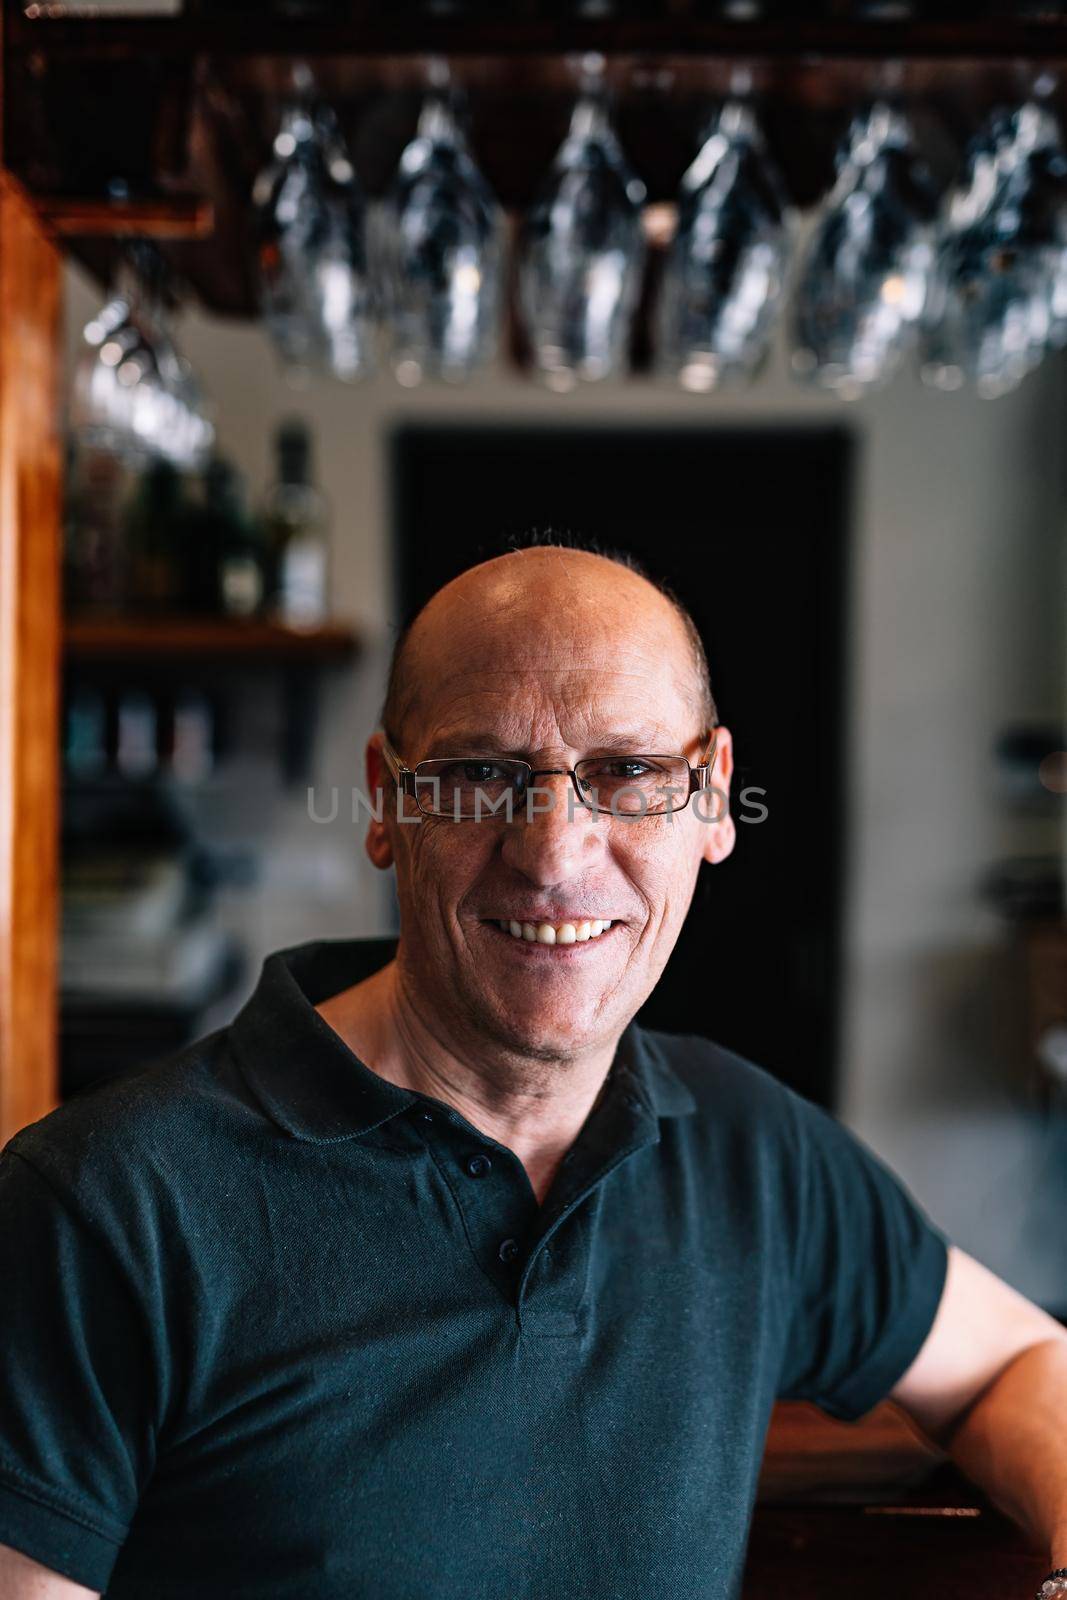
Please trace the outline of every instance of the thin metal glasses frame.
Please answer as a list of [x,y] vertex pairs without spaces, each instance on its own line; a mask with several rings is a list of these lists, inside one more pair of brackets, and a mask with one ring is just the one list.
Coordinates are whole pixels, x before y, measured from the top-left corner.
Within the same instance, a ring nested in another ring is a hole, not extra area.
[[[695,765],[679,754],[666,755],[643,752],[626,752],[617,759],[671,760],[685,761],[689,776],[689,788],[683,803],[670,811],[643,813],[652,816],[675,814],[685,809],[693,794],[711,788],[711,777],[715,761],[719,724],[714,724],[709,731],[709,740],[699,762]],[[460,756],[434,758],[434,766],[438,761],[507,762],[509,766],[525,769],[520,791],[520,797],[526,794],[533,779],[543,776],[569,776],[579,802],[589,811],[602,811],[582,793],[578,771],[585,761],[603,759],[599,757],[584,758],[571,769],[536,769],[529,763],[518,758],[473,753]],[[423,815],[434,817],[453,817],[453,812],[427,811],[422,806],[417,786],[419,769],[430,763],[420,761],[413,769],[406,765],[392,746],[384,730],[380,730],[382,737],[382,752],[388,768],[401,793],[413,799]],[[455,820],[476,820],[471,816],[462,816]]]

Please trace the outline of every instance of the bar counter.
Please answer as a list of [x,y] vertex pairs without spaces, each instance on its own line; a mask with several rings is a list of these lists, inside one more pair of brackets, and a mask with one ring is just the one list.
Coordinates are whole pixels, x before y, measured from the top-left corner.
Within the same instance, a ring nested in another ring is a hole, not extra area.
[[917,1432],[900,1409],[887,1402],[856,1423],[835,1422],[808,1404],[778,1403],[768,1434],[746,1569],[744,1600],[944,1600],[1030,1600],[1049,1568],[1046,1552],[1033,1549],[1016,1525],[997,1511],[953,1465]]

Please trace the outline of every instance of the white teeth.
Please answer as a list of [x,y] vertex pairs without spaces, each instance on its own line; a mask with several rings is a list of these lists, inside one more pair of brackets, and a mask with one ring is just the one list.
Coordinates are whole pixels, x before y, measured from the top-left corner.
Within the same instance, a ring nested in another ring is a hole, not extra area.
[[498,920],[498,926],[515,938],[547,945],[568,945],[598,937],[613,925],[609,919],[592,919],[555,925],[545,922],[536,924],[514,920]]

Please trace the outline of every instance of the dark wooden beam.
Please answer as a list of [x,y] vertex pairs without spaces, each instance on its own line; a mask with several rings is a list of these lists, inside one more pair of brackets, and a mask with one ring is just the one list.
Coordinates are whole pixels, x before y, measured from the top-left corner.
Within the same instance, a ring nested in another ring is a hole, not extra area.
[[948,20],[870,21],[820,15],[746,22],[683,14],[560,21],[550,16],[524,14],[525,8],[497,8],[482,15],[435,17],[406,6],[381,7],[353,4],[339,17],[290,20],[262,15],[262,7],[172,18],[87,18],[68,15],[63,5],[40,3],[12,13],[9,35],[10,48],[99,57],[176,52],[188,55],[291,55],[415,56],[530,55],[592,51],[612,55],[697,55],[740,59],[815,56],[840,59],[938,59],[1067,61],[1067,17],[964,17]]

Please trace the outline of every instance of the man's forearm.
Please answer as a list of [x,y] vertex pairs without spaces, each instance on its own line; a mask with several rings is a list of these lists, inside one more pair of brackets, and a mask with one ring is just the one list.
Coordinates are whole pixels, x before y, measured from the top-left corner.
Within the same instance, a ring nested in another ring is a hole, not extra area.
[[1067,1336],[1035,1345],[1018,1356],[979,1397],[942,1442],[951,1457],[1000,1509],[1016,1520],[1038,1547],[1046,1550],[1052,1567],[1067,1566]]

